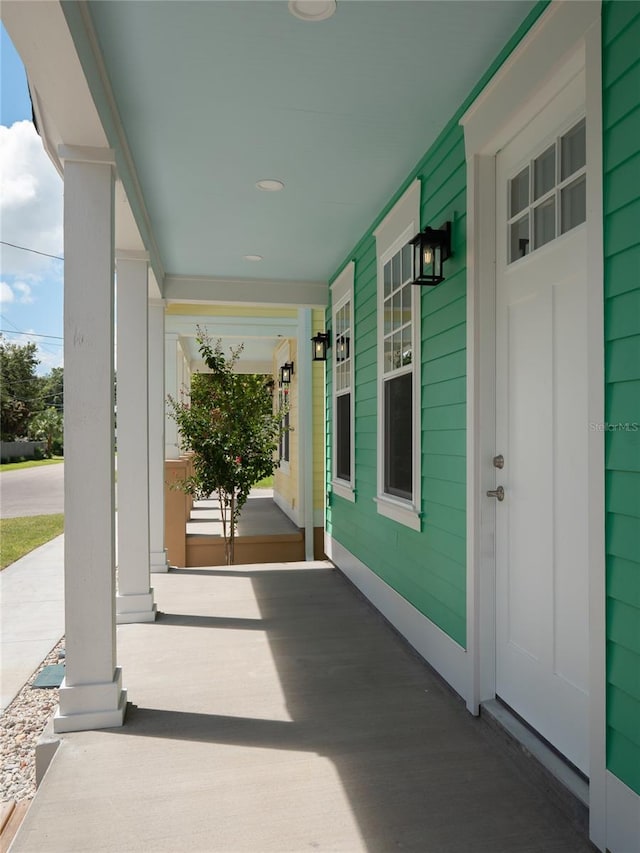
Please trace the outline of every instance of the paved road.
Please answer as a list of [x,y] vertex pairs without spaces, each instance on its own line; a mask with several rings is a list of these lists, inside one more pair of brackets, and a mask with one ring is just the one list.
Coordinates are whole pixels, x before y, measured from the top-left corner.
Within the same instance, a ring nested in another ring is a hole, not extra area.
[[64,509],[64,463],[12,471],[0,472],[0,517],[5,518],[62,513]]

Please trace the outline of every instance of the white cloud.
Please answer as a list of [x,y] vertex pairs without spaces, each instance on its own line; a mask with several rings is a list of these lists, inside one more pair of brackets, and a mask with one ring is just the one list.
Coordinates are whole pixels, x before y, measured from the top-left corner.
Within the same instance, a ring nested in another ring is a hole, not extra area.
[[24,304],[32,304],[34,301],[31,286],[25,282],[17,281],[12,284],[2,281],[0,283],[0,302],[7,304],[18,302]]
[[20,295],[19,300],[22,304],[30,304],[34,302],[34,298],[33,298],[30,285],[24,282],[18,281],[13,283],[13,290],[15,294],[16,290]]
[[[42,252],[61,256],[63,244],[63,183],[45,152],[40,138],[31,122],[21,121],[13,124],[11,128],[0,126],[0,223],[2,240]],[[52,273],[61,275],[62,262],[2,245],[0,249],[1,266],[3,275],[38,281],[41,277]],[[30,295],[21,289],[22,301]]]
[[4,303],[6,304],[14,302],[15,298],[15,295],[10,285],[3,281],[0,281],[0,303]]

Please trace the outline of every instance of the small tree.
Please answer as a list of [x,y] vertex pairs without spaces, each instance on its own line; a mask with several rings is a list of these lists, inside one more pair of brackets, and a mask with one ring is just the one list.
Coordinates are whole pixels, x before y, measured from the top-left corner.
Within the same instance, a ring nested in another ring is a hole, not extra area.
[[243,346],[230,350],[230,358],[225,358],[219,339],[214,345],[206,333],[199,328],[197,339],[202,357],[211,372],[194,375],[188,401],[177,401],[169,396],[169,402],[180,432],[182,448],[193,453],[194,474],[176,485],[196,499],[206,499],[217,492],[221,512],[226,565],[233,564],[236,526],[240,511],[248,498],[251,487],[261,479],[272,474],[278,464],[276,453],[280,436],[284,430],[283,421],[286,409],[273,413],[272,396],[263,376],[235,373],[234,368]]
[[29,425],[29,435],[36,440],[46,440],[46,456],[52,457],[55,442],[60,444],[63,433],[63,415],[52,406],[33,416]]

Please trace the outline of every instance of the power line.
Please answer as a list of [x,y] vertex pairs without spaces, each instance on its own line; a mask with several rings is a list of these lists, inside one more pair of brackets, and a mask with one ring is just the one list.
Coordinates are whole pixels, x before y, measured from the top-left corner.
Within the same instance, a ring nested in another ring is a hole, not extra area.
[[61,336],[55,336],[38,333],[28,332],[24,332],[17,329],[15,331],[3,329],[0,329],[0,333],[14,335],[18,334],[23,335],[27,337],[37,337],[58,340],[62,341],[65,339]]
[[5,241],[0,240],[0,244],[14,248],[31,253],[50,258],[62,261],[64,261],[64,257],[59,256],[48,253],[43,252],[33,249],[15,244]]

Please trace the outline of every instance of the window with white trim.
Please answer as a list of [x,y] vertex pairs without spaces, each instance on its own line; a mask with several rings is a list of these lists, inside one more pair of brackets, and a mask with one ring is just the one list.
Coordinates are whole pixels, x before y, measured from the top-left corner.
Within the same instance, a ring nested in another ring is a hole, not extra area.
[[420,288],[413,285],[413,252],[409,242],[419,230],[420,183],[416,180],[376,230],[378,265],[378,490],[376,501],[379,513],[420,531],[420,412]]
[[351,261],[332,285],[332,344],[331,348],[333,372],[333,457],[332,486],[335,493],[348,500],[355,500],[354,445],[354,342],[353,297],[354,265]]
[[410,244],[406,244],[383,264],[383,364],[384,458],[383,493],[411,501],[413,497],[413,320],[412,310],[413,282],[412,266],[413,252]]
[[[288,464],[290,460],[290,412],[288,408],[282,420],[283,430],[279,439],[279,464],[286,463],[286,468],[288,471]],[[288,389],[284,387],[280,387],[278,393],[278,411],[280,411],[289,404],[288,395]]]

